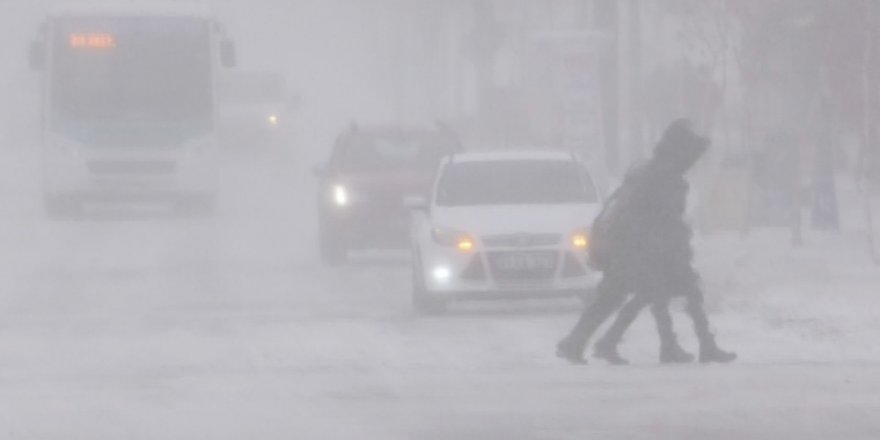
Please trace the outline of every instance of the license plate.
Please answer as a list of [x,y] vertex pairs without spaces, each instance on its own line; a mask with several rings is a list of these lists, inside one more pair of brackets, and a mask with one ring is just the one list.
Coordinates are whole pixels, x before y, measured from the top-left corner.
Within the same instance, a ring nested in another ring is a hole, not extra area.
[[555,253],[505,253],[494,255],[494,269],[500,272],[507,273],[538,274],[550,274],[556,269],[556,257]]

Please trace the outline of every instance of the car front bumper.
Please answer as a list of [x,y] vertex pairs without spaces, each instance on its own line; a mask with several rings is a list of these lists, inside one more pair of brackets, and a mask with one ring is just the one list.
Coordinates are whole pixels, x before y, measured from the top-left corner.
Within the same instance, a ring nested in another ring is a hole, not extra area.
[[[421,270],[421,278],[428,293],[440,298],[457,299],[545,298],[571,296],[580,296],[593,289],[602,275],[590,269],[586,262],[586,253],[563,248],[519,249],[497,249],[468,253],[463,253],[455,249],[438,246],[430,246],[429,250],[422,252],[419,258],[420,264],[417,270]],[[531,270],[502,270],[497,263],[497,257],[510,254],[537,255],[551,255],[554,262],[553,267],[544,267],[537,271]]]

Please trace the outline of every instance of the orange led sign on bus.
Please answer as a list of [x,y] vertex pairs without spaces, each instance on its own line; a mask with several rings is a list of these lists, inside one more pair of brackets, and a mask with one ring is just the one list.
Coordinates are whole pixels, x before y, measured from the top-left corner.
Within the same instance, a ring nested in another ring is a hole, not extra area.
[[106,33],[75,33],[70,35],[69,41],[72,48],[93,48],[106,49],[115,47],[116,44],[113,35]]

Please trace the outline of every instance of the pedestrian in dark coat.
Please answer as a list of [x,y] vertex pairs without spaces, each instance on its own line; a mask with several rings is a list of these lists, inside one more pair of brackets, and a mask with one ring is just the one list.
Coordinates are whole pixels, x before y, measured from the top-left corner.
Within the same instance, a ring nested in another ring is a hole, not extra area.
[[691,229],[685,219],[688,185],[684,175],[697,161],[709,145],[709,140],[694,133],[689,121],[682,119],[671,123],[655,148],[652,159],[629,172],[623,184],[626,190],[619,208],[607,230],[609,250],[595,301],[588,305],[570,334],[558,344],[558,355],[575,362],[583,362],[583,352],[593,332],[616,310],[622,305],[631,292],[634,296],[621,311],[616,321],[596,347],[596,355],[615,363],[627,363],[617,352],[617,344],[625,331],[645,306],[651,305],[661,342],[660,361],[665,362],[690,362],[694,357],[681,348],[674,333],[668,307],[671,298],[681,296],[686,298],[688,312],[694,323],[694,328],[700,343],[700,360],[706,362],[715,361],[730,362],[736,355],[719,349],[709,329],[709,323],[703,308],[703,297],[699,285],[699,277],[692,266]]

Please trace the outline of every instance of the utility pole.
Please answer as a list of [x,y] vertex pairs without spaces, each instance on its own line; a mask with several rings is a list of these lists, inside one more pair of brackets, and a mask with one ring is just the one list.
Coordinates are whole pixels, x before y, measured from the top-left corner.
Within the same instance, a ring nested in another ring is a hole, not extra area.
[[873,110],[877,92],[873,78],[875,58],[874,29],[874,15],[873,0],[864,0],[865,33],[862,72],[863,102],[862,141],[859,172],[865,197],[865,213],[866,217],[869,252],[876,264],[880,265],[880,254],[877,241],[873,201],[876,189],[877,158],[875,149],[876,135]]

